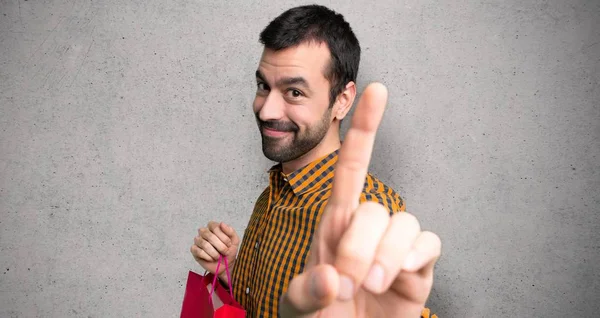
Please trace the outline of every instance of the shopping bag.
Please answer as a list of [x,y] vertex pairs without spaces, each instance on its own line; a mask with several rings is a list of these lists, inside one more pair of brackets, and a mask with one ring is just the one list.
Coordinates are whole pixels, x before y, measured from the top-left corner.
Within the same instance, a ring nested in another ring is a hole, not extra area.
[[228,265],[226,257],[220,256],[216,271],[218,273],[221,262],[223,259],[228,279],[229,293],[218,281],[217,276],[211,273],[207,273],[200,275],[192,271],[189,271],[182,307],[180,318],[245,318],[246,313],[242,306],[237,303],[233,296],[231,279]]

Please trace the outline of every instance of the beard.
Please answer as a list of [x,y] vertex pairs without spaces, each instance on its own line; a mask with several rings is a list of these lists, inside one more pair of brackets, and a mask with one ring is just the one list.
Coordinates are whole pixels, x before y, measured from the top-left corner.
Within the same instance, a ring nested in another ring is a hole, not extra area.
[[[294,122],[288,121],[263,121],[259,119],[258,114],[255,114],[258,125],[261,133],[263,154],[270,160],[283,163],[291,161],[301,157],[317,146],[324,138],[330,128],[331,108],[329,108],[318,123],[312,126],[308,127],[303,132]],[[289,133],[281,137],[276,137],[268,136],[263,133],[263,128],[268,128]]]

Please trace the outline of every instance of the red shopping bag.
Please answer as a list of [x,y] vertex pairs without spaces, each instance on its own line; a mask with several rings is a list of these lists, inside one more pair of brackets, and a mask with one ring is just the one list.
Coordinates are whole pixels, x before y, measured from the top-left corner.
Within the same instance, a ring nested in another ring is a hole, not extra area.
[[245,310],[234,300],[230,275],[226,257],[220,256],[216,271],[218,273],[222,258],[225,264],[229,285],[229,292],[217,281],[217,277],[210,273],[202,275],[189,271],[180,318],[245,318],[246,314]]

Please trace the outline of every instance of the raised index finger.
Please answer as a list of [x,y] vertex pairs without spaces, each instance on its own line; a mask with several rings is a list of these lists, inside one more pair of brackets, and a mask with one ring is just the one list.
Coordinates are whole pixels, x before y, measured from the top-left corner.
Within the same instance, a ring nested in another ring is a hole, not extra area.
[[376,133],[384,112],[387,101],[387,89],[382,83],[371,83],[365,89],[358,103],[352,119],[351,125],[339,152],[338,162],[336,164],[332,189],[332,194],[330,198],[329,204],[337,208],[348,208],[355,210],[358,206],[361,193],[363,189],[374,144]]

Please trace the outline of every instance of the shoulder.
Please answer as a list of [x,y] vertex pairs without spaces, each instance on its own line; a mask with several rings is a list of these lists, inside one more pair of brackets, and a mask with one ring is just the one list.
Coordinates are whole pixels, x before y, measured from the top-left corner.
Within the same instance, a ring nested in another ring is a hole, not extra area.
[[269,203],[269,197],[270,191],[269,187],[266,187],[259,195],[254,203],[253,211],[251,217],[251,219],[259,216],[264,213],[265,209],[266,210]]
[[391,214],[398,212],[405,211],[405,203],[403,198],[393,189],[370,173],[368,173],[366,178],[364,187],[361,194],[360,203],[370,201],[377,202],[386,207]]
[[270,188],[268,185],[260,194],[257,198],[255,202],[255,209],[259,207],[268,203],[269,196],[270,192]]

